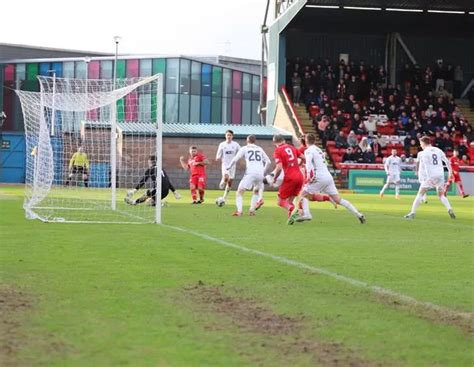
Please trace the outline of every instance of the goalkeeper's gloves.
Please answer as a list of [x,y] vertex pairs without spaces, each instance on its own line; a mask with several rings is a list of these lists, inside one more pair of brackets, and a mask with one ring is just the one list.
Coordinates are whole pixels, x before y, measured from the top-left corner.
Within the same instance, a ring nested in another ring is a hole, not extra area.
[[173,193],[174,197],[178,200],[181,199],[181,196],[179,192],[175,191]]
[[133,190],[129,190],[127,193],[127,197],[131,198],[137,191],[136,189],[131,189]]

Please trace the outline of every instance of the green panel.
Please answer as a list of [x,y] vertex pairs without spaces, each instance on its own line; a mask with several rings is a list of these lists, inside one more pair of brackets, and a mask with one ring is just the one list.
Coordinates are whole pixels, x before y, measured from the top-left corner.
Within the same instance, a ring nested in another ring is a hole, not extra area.
[[222,95],[222,68],[213,66],[212,71],[212,97],[221,97]]
[[[163,81],[167,79],[165,79],[166,65],[166,59],[153,59],[152,62],[152,73],[153,75],[158,74],[162,74],[163,76]],[[157,101],[157,97],[156,92],[152,91],[152,111],[151,115],[153,121],[156,121],[157,116],[156,111]],[[162,106],[163,112],[163,119],[165,118],[164,114],[165,108],[165,101],[163,96]]]
[[[117,63],[117,71],[116,78],[118,79],[122,79],[126,78],[126,61],[124,60],[118,60]],[[122,99],[118,100],[117,103],[117,121],[124,121],[125,117],[125,105],[123,97]]]
[[[384,170],[349,170],[349,189],[353,190],[357,193],[379,193],[386,180],[386,174]],[[417,194],[420,184],[414,171],[402,171],[400,177],[400,194]],[[389,189],[385,192],[388,194],[394,194],[394,185],[390,184]],[[452,185],[448,193],[454,195],[456,194],[455,187],[456,186]],[[436,192],[432,190],[431,192]],[[447,180],[447,173],[446,178]]]
[[31,63],[26,65],[26,80],[24,83],[24,90],[29,91],[39,91],[39,83],[37,79],[37,75],[39,74],[39,64],[37,63]]
[[222,98],[218,97],[212,97],[212,109],[211,122],[214,123],[221,124],[222,122],[221,113],[222,115]]

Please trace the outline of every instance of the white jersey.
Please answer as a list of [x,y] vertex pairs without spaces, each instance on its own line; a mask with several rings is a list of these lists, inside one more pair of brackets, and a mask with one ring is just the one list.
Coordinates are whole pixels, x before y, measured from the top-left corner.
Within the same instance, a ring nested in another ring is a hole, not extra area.
[[444,152],[436,147],[431,146],[418,153],[417,159],[418,161],[418,175],[420,182],[428,181],[434,178],[444,177],[443,161],[450,170],[449,162]]
[[240,148],[240,146],[237,142],[233,141],[229,143],[226,141],[220,143],[216,154],[216,160],[220,159],[222,164],[222,167],[225,168],[229,167],[232,160],[236,155],[238,152]]
[[401,171],[401,164],[402,162],[400,157],[390,155],[386,160],[384,166],[386,173],[390,175],[400,175]]
[[316,181],[322,178],[332,177],[328,169],[325,158],[324,153],[321,149],[314,145],[310,145],[305,151],[304,155],[305,155],[306,174],[309,179],[316,177]]
[[237,154],[232,160],[227,168],[236,164],[236,162],[242,158],[245,158],[246,164],[246,169],[245,174],[248,175],[262,176],[262,180],[266,169],[270,164],[271,162],[268,156],[262,148],[254,144],[248,144],[240,149]]

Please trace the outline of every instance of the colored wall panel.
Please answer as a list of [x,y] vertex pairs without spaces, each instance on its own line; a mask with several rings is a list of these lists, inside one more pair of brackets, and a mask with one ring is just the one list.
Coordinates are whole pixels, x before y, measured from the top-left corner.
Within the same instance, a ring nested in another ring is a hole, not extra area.
[[26,79],[24,87],[24,90],[31,91],[39,91],[39,83],[37,79],[37,76],[39,72],[39,65],[36,63],[26,64]]
[[39,75],[44,76],[48,76],[53,75],[48,71],[51,70],[51,64],[49,63],[40,63],[39,66]]
[[3,106],[3,111],[6,113],[7,117],[3,125],[2,130],[7,131],[14,131],[14,111],[13,107],[15,95],[13,90],[11,90],[15,88],[15,64],[8,64],[4,66],[3,75],[4,83],[5,89],[4,87]]
[[[126,78],[126,64],[125,60],[118,60],[117,63],[117,69],[116,67],[117,73],[116,78],[118,79],[122,79]],[[123,98],[117,101],[117,121],[123,121],[125,118],[125,102]]]
[[213,66],[212,69],[212,97],[221,97],[222,95],[222,68]]
[[[125,121],[136,121],[138,118],[138,93],[135,91],[130,92],[125,98]],[[127,72],[127,78],[134,78],[139,76],[139,60],[133,59],[135,60],[127,60],[126,64]]]
[[[166,78],[166,59],[153,59],[152,62],[152,73],[153,75],[158,74],[162,74],[163,78],[162,82],[164,85]],[[152,120],[156,122],[157,114],[157,98],[156,91],[152,91],[151,104],[152,108],[151,106]],[[163,118],[165,118],[164,114],[165,112],[165,97],[163,96],[162,106],[163,110]]]
[[56,74],[56,77],[63,77],[63,63],[61,62],[53,62],[51,65],[51,70],[54,70]]
[[202,96],[201,99],[201,116],[200,123],[211,123],[211,97],[209,96]]
[[232,84],[232,118],[231,120],[232,124],[242,124],[242,95],[241,91],[242,85],[242,73],[237,71],[233,71]]
[[202,65],[201,86],[201,92],[202,96],[211,96],[211,81],[212,83],[211,76],[211,71],[212,69],[211,65],[204,64]]
[[[88,70],[87,71],[87,78],[90,79],[99,79],[100,77],[100,62],[98,61],[90,61],[87,66]],[[96,109],[88,111],[87,115],[87,119],[90,120],[99,120],[99,109]],[[94,92],[89,87],[87,93],[89,93]]]
[[220,97],[212,97],[212,115],[211,117],[212,123],[220,124],[222,119],[222,98]]

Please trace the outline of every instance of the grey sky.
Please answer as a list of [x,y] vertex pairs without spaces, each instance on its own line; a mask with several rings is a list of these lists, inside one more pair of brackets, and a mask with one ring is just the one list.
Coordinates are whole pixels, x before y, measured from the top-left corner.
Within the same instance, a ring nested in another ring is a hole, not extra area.
[[2,3],[2,32],[0,32],[0,42],[26,44],[51,47],[79,49],[114,53],[113,35],[121,35],[120,53],[189,54],[212,55],[226,53],[231,56],[258,59],[260,54],[260,35],[259,30],[264,14],[266,0],[116,0],[112,1],[96,0],[77,0],[73,1],[55,0],[32,1],[28,0],[16,0]]

